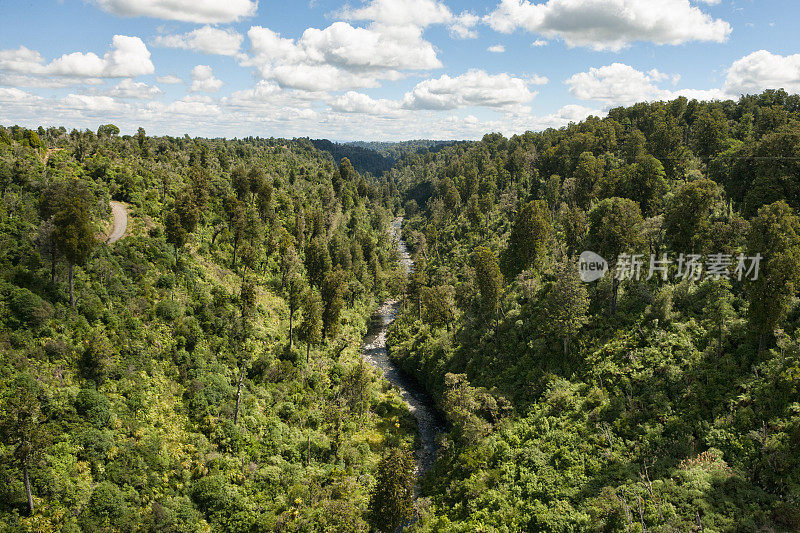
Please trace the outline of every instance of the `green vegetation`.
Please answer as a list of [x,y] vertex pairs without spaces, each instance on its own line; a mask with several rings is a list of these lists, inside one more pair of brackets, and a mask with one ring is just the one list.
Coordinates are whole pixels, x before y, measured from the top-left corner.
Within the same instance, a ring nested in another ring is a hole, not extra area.
[[[232,141],[121,135],[114,125],[104,125],[97,132],[0,128],[0,215],[0,531],[367,531],[371,509],[380,512],[382,503],[372,496],[378,475],[402,476],[397,470],[382,475],[381,461],[413,446],[415,427],[403,402],[361,361],[359,349],[369,316],[379,298],[387,297],[386,281],[395,276],[396,254],[387,232],[396,201],[388,185],[368,181],[346,164],[340,166],[306,141],[251,139]],[[109,228],[109,199],[126,202],[129,214],[128,235],[112,245],[101,244]]]
[[[731,102],[670,101],[613,109],[607,118],[509,138],[493,133],[474,143],[357,143],[335,158],[307,139],[220,140],[122,135],[112,123],[91,131],[0,127],[0,531],[377,531],[498,532],[654,531],[800,531],[800,193],[800,97],[770,91]],[[387,338],[391,358],[429,391],[446,422],[434,465],[414,487],[415,422],[404,402],[360,355],[360,344],[375,304],[392,296],[403,302]],[[598,252],[614,267],[623,267],[622,254],[642,254],[642,277],[581,282],[575,263],[582,250]],[[409,276],[399,267],[388,224],[400,213],[415,265]],[[687,265],[693,255],[728,257],[731,276],[692,275]],[[126,237],[108,246],[109,200],[124,201],[130,218]],[[758,277],[736,274],[740,256],[761,255]],[[674,262],[662,271],[647,268],[666,254]],[[388,158],[393,164],[374,172],[364,166]]]
[[[566,128],[505,138],[499,135],[407,159],[386,175],[399,183],[406,215],[404,233],[415,257],[417,286],[408,288],[410,302],[419,293],[430,314],[408,305],[390,330],[390,356],[430,390],[449,424],[434,468],[424,477],[421,495],[430,501],[414,531],[797,531],[800,527],[800,325],[797,291],[800,198],[794,192],[800,179],[796,158],[800,137],[800,97],[771,91],[732,102],[671,101],[613,109],[605,119],[592,118]],[[762,254],[759,279],[681,278],[676,260],[679,254],[731,254],[735,271],[738,254]],[[614,264],[621,253],[643,253],[643,275],[640,281],[605,278],[588,285],[578,279],[577,254],[592,249]],[[451,319],[444,324],[429,296],[432,289],[455,296]],[[660,260],[666,252],[674,261],[669,272],[646,279],[650,253]]]

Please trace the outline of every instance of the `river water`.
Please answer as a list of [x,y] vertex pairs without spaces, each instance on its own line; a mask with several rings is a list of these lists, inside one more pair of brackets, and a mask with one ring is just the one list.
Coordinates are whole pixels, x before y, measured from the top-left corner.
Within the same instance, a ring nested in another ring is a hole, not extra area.
[[[433,465],[436,455],[436,437],[443,427],[443,423],[436,409],[433,401],[413,377],[407,375],[389,359],[386,344],[386,339],[388,328],[395,318],[401,304],[395,300],[387,300],[381,304],[372,317],[368,332],[363,341],[362,353],[365,360],[376,368],[381,370],[384,376],[399,392],[402,398],[417,421],[420,440],[420,446],[416,451],[416,473],[418,477],[422,475]],[[413,264],[405,243],[401,237],[402,218],[396,218],[391,225],[391,235],[397,244],[400,255],[400,263],[409,273],[413,269]]]

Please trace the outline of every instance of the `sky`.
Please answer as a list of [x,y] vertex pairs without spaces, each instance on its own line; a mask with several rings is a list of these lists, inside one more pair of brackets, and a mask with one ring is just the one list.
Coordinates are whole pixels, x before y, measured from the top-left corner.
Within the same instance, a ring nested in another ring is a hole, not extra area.
[[149,134],[218,137],[307,137],[337,140],[476,139],[491,131],[511,135],[579,122],[590,115],[603,116],[614,106],[675,98],[726,99],[775,87],[800,93],[800,4],[794,0],[357,0],[88,0],[34,1],[0,0],[0,124],[95,129],[101,124],[112,123],[128,134],[143,126]]

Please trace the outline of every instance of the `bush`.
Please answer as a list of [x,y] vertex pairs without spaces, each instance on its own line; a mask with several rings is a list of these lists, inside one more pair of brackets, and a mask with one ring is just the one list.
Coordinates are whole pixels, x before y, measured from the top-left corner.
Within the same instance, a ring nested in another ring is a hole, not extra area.
[[182,315],[182,308],[178,303],[172,300],[161,300],[156,306],[156,315],[163,320],[169,322],[173,321]]
[[78,394],[75,401],[77,412],[93,425],[98,428],[106,427],[110,419],[111,413],[111,404],[107,397],[102,393],[93,389],[82,389]]
[[14,315],[21,324],[32,326],[39,326],[52,316],[52,307],[40,297],[29,290],[24,288],[15,287],[10,294],[10,308]]
[[117,485],[107,481],[104,481],[97,485],[90,498],[87,510],[97,517],[102,518],[117,519],[125,514],[127,506],[122,492]]

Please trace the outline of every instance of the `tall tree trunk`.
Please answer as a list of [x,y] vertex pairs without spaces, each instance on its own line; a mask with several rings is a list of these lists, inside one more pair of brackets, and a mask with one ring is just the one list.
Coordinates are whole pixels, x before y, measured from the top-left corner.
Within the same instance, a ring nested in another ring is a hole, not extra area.
[[723,334],[722,323],[721,320],[718,326],[718,357],[722,357],[723,347]]
[[567,356],[568,354],[568,349],[569,339],[566,335],[563,339],[563,350],[564,356]]
[[31,516],[34,514],[34,507],[28,469],[27,462],[26,460],[23,464],[23,471],[24,483],[28,504],[29,508],[29,512]]
[[68,269],[69,289],[70,304],[73,309],[75,307],[74,286],[74,266],[70,261]]
[[238,425],[238,420],[240,408],[241,400],[241,395],[243,380],[245,369],[245,363],[246,362],[242,361],[240,374],[238,382],[236,406],[234,418],[234,425]]
[[308,342],[307,345],[307,366],[310,362],[310,342]]

